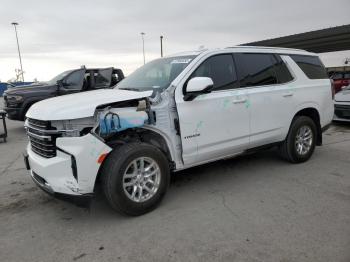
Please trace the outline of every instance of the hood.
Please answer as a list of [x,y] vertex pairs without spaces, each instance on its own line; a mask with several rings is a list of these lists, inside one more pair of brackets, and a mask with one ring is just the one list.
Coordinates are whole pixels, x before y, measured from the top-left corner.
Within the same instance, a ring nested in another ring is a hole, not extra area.
[[350,87],[349,89],[345,89],[339,92],[335,95],[335,101],[338,102],[350,102]]
[[41,120],[63,120],[83,118],[93,116],[97,106],[110,104],[111,103],[147,97],[151,95],[152,91],[139,92],[133,91],[114,89],[102,89],[100,90],[90,91],[74,94],[61,96],[48,99],[39,102],[30,107],[25,117]]
[[40,83],[35,83],[28,85],[24,85],[8,88],[4,93],[7,95],[12,95],[31,94],[36,95],[36,93],[48,90],[53,88],[57,89],[57,85],[49,85],[48,83],[42,82],[38,82]]

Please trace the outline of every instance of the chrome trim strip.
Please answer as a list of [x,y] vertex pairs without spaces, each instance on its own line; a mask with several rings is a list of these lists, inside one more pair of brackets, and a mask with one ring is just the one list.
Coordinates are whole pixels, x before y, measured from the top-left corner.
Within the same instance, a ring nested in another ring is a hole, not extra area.
[[[54,147],[54,145],[52,144],[45,144],[41,142],[33,140],[32,141],[33,137],[29,136],[30,142],[33,143],[41,145],[47,147]],[[44,140],[39,140],[42,141]]]
[[30,128],[39,132],[47,134],[58,134],[71,132],[75,132],[79,131],[77,129],[67,130],[53,130],[39,129],[31,126],[30,124],[28,125],[25,124],[24,128]]
[[55,149],[44,149],[37,146],[32,143],[31,142],[31,146],[38,150],[45,151],[43,152],[53,153],[54,154],[55,153]]
[[49,155],[49,156],[42,153],[37,150],[36,148],[32,147],[31,148],[31,149],[34,153],[39,155],[40,156],[44,158],[50,158],[55,157],[53,155]]
[[27,135],[30,136],[31,136],[40,140],[44,140],[44,142],[46,138],[48,140],[46,141],[51,141],[51,136],[43,136],[32,133],[31,132],[27,130]]

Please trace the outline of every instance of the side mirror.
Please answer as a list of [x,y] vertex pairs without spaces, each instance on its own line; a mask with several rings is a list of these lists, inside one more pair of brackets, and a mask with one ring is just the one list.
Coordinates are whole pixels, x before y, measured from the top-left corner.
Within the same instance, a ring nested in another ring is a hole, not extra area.
[[63,79],[59,79],[61,80],[57,80],[57,86],[60,87],[64,88],[65,87],[69,85],[64,81],[66,80]]
[[61,79],[62,80],[57,80],[57,82],[56,82],[58,87],[63,87],[63,80]]
[[187,84],[186,91],[184,98],[185,101],[191,101],[197,97],[198,96],[205,93],[210,93],[212,88],[213,88],[214,84],[211,78],[207,77],[195,77],[191,79],[190,79]]

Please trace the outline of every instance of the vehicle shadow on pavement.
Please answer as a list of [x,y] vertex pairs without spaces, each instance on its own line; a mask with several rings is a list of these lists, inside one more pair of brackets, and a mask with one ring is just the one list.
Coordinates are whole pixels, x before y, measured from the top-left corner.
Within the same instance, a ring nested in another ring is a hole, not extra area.
[[[252,166],[254,170],[259,166],[270,165],[275,169],[282,169],[290,164],[280,158],[277,149],[273,148],[252,154],[243,155],[228,159],[216,161],[211,163],[177,172],[171,174],[171,180],[169,189],[167,194],[159,207],[155,209],[152,213],[165,214],[167,210],[184,202],[184,198],[188,198],[188,202],[195,198],[202,197],[204,198],[210,196],[217,197],[215,195],[224,193],[232,190],[232,186],[239,187],[243,185],[248,185],[258,177],[267,175],[252,171]],[[99,189],[91,207],[92,212],[96,214],[100,212],[115,217],[124,217],[116,212],[112,211],[105,200],[101,189]],[[268,176],[275,176],[271,172]]]
[[335,130],[340,131],[350,132],[350,122],[345,122],[334,121],[332,122],[332,126],[333,126]]
[[[280,162],[279,166],[284,166],[289,164],[280,159],[275,149],[271,149],[253,154],[241,156],[234,158],[218,161],[171,174],[171,180],[168,192],[160,206],[150,213],[163,214],[169,208],[168,204],[174,204],[178,201],[182,202],[181,198],[185,195],[191,198],[199,191],[202,191],[200,195],[205,196],[209,193],[214,193],[220,190],[221,186],[229,184],[239,186],[240,183],[245,183],[245,180],[251,180],[259,174],[249,171],[250,167],[253,163],[267,164],[272,163],[275,165]],[[59,217],[61,212],[72,219],[75,217],[81,219],[91,217],[99,217],[105,219],[117,219],[119,220],[130,219],[130,217],[122,215],[110,208],[103,194],[100,184],[97,183],[94,197],[89,208],[82,208],[59,200],[55,200],[62,208],[57,210],[57,205],[51,206],[54,211]],[[227,190],[224,186],[223,191]]]

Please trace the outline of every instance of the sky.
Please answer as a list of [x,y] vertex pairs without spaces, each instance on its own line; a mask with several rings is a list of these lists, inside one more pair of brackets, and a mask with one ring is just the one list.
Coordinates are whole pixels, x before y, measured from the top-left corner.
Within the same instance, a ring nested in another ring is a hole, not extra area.
[[[58,1],[42,0],[0,0],[0,81],[7,81],[15,76],[15,69],[19,67],[19,62],[14,29],[10,22],[19,22],[18,34],[26,82],[35,78],[41,81],[48,80],[63,71],[80,67],[82,65],[89,67],[119,67],[128,75],[143,64],[141,32],[145,32],[145,45],[146,61],[160,57],[160,35],[164,36],[164,55],[185,51],[196,50],[201,46],[208,48],[225,47],[260,40],[342,25],[350,23],[350,0],[295,0],[291,1],[279,0],[216,0],[178,0],[174,1],[160,0],[94,0],[62,0]],[[345,58],[350,58],[350,51],[322,54],[321,58],[326,66],[342,66]]]

